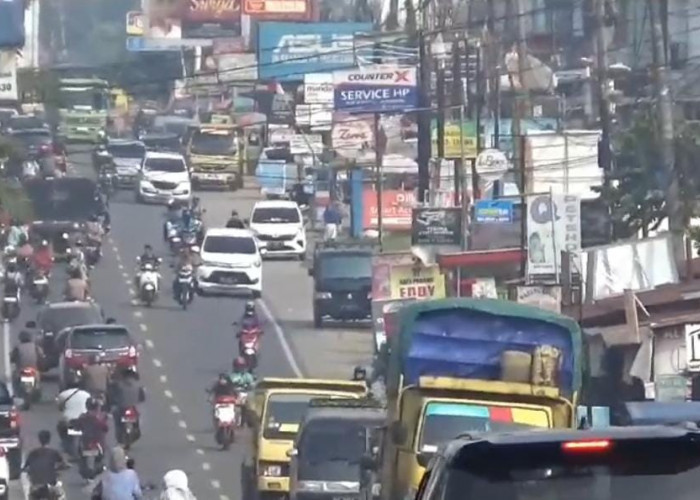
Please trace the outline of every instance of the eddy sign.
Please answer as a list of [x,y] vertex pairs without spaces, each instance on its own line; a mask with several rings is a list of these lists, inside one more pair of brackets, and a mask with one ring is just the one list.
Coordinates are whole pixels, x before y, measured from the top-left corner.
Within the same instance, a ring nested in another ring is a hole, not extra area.
[[351,70],[337,71],[333,73],[335,110],[358,112],[400,112],[415,109],[418,103],[417,78],[416,67],[384,66],[376,65]]

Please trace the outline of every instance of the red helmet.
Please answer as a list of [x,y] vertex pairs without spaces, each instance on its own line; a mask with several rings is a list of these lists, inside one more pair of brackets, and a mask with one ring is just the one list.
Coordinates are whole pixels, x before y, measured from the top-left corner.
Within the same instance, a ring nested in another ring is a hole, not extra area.
[[247,367],[247,364],[244,358],[239,356],[240,357],[236,357],[233,361],[233,367],[235,370],[238,369],[243,369]]

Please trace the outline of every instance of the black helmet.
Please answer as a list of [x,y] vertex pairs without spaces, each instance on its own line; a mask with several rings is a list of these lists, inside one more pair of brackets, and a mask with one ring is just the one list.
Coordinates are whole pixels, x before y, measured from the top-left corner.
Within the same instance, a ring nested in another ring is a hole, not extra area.
[[95,398],[91,397],[89,398],[88,398],[85,404],[88,411],[93,411],[99,408],[99,403]]
[[255,311],[255,303],[252,301],[247,301],[245,305],[245,312],[248,313],[254,313]]
[[6,272],[9,273],[13,273],[17,272],[17,267],[16,263],[12,262],[11,262],[7,264],[6,268]]
[[19,341],[22,343],[30,343],[32,340],[32,336],[30,332],[25,330],[22,330],[19,334]]
[[223,372],[218,374],[218,382],[219,384],[228,383],[229,379],[229,375]]
[[231,215],[233,217],[238,217],[238,214],[237,210],[232,210]]
[[38,438],[40,445],[45,446],[49,444],[51,440],[51,432],[47,430],[42,430],[38,432]]
[[362,367],[358,366],[354,368],[353,375],[353,380],[356,381],[364,381],[367,379],[367,375],[366,370]]

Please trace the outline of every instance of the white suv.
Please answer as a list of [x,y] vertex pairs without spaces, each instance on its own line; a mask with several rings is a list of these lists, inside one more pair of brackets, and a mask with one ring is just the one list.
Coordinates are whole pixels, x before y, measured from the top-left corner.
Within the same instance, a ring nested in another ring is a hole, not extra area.
[[252,211],[249,225],[257,240],[263,256],[297,256],[300,260],[304,260],[306,249],[306,235],[301,211],[295,202],[284,200],[267,200],[256,202]]
[[142,202],[167,202],[172,199],[180,201],[189,201],[192,194],[190,175],[184,157],[177,153],[155,152],[147,152],[140,171],[136,191],[136,200]]
[[240,290],[250,290],[254,298],[259,298],[262,293],[262,265],[260,251],[251,231],[244,229],[220,228],[212,228],[206,232],[201,249],[201,263],[197,271],[197,277],[198,289],[201,294],[234,292]]

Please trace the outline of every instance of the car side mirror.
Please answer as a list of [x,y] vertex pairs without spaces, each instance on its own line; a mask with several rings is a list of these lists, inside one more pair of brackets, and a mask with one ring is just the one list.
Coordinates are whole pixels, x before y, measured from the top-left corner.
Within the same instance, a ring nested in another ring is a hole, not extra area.
[[114,324],[116,323],[116,319],[111,317],[109,318],[107,318],[105,322],[107,324]]
[[294,448],[293,448],[286,450],[286,455],[289,459],[290,458],[298,456],[298,449]]
[[397,422],[392,423],[390,428],[390,432],[392,440],[393,440],[394,444],[399,445],[404,443],[407,437],[407,432],[404,426],[399,421],[395,421]]

